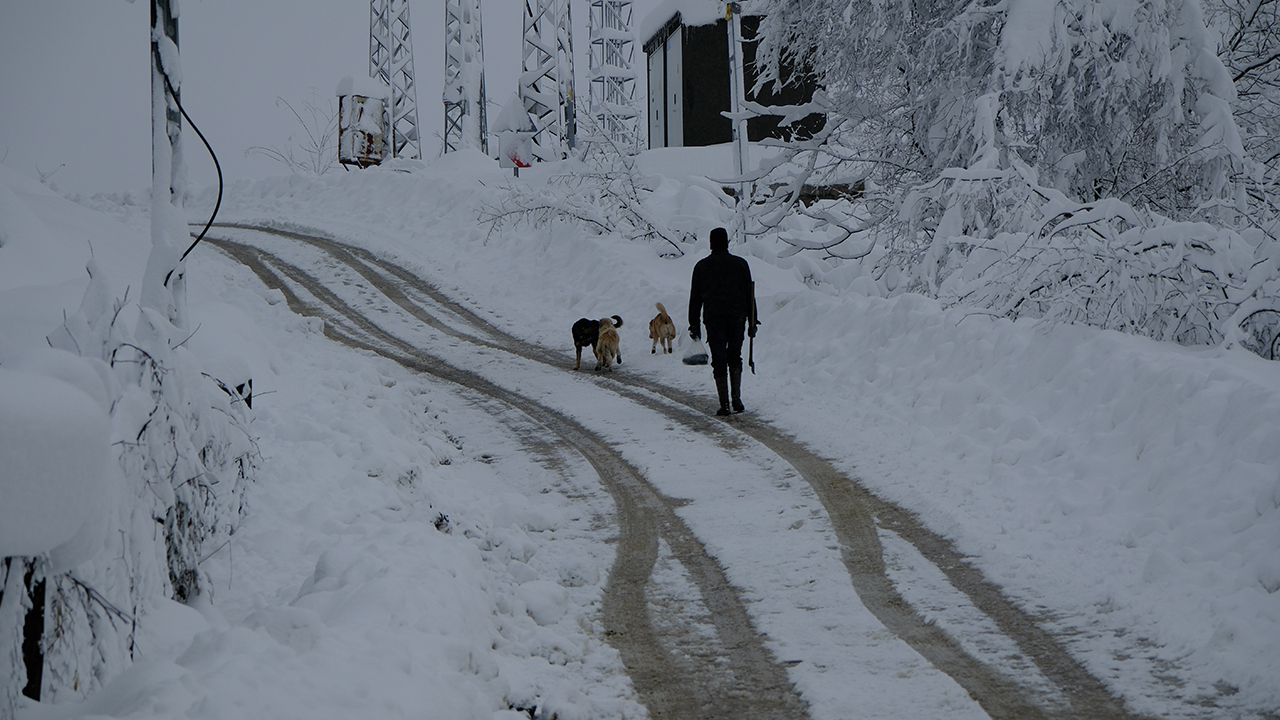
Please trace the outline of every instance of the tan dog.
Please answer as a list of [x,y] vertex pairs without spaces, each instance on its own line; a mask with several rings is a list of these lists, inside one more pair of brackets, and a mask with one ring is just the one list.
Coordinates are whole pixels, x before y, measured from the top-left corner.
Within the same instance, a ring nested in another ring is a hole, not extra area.
[[[579,371],[583,348],[590,346],[594,354],[600,333],[599,321],[587,318],[581,318],[573,324],[571,329],[576,353],[574,369]],[[623,326],[623,319],[617,315],[612,315],[615,328]],[[620,355],[617,362],[621,363]]]
[[676,334],[676,328],[671,318],[667,313],[662,303],[658,302],[656,306],[659,312],[649,323],[649,337],[654,341],[651,350],[651,354],[656,354],[657,347],[661,343],[665,354],[673,352],[672,342]]
[[621,363],[619,343],[619,336],[611,318],[602,318],[599,322],[599,337],[594,349],[597,360],[596,370],[612,371],[612,362],[616,359],[618,363]]

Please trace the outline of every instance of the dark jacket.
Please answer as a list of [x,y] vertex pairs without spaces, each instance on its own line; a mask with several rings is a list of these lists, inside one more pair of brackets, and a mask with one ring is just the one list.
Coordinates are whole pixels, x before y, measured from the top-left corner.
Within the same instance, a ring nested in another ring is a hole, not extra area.
[[730,254],[727,250],[713,250],[709,256],[697,262],[693,270],[688,315],[691,328],[699,328],[701,317],[723,319],[744,319],[749,317],[753,301],[751,272],[745,258]]

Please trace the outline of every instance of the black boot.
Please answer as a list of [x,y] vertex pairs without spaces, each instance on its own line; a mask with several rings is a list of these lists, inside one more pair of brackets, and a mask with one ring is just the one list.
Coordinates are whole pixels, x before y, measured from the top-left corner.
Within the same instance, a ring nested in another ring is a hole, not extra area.
[[730,414],[728,379],[725,375],[714,375],[720,406],[716,413],[719,416],[726,416]]
[[744,412],[745,409],[741,400],[741,384],[742,372],[740,368],[730,370],[729,377],[731,390],[732,408],[734,412],[739,413]]

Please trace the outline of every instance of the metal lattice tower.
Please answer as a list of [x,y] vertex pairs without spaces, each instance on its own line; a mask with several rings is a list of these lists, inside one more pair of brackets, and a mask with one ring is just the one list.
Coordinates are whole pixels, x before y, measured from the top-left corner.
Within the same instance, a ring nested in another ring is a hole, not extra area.
[[381,80],[389,89],[387,108],[386,136],[388,156],[421,159],[420,139],[416,103],[416,89],[410,29],[408,0],[371,0],[370,29],[370,77]]
[[575,145],[574,74],[569,0],[525,0],[522,74],[518,91],[526,109],[533,119],[537,133],[533,139],[533,154],[540,162],[564,159]]
[[481,14],[481,0],[445,0],[445,82],[443,96],[445,111],[444,153],[449,153],[469,146],[488,153],[488,136]]
[[628,149],[635,145],[636,138],[637,112],[634,105],[636,78],[633,66],[635,45],[632,30],[632,0],[591,0],[589,21],[590,37],[589,73],[590,81],[590,113],[599,130],[620,146]]

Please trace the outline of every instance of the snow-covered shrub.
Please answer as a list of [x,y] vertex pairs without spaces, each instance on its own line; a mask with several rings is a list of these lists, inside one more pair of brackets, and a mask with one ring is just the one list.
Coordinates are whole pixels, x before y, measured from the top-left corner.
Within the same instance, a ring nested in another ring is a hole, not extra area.
[[[83,699],[129,665],[133,657],[136,621],[152,603],[166,599],[189,601],[207,588],[198,565],[211,546],[232,535],[245,509],[245,490],[255,473],[257,450],[247,430],[248,418],[242,400],[223,392],[215,381],[202,375],[194,357],[181,346],[184,336],[154,309],[135,307],[111,294],[95,262],[89,264],[91,280],[81,305],[49,338],[50,353],[75,359],[100,374],[102,401],[110,412],[111,486],[71,552],[64,545],[30,557],[5,558],[4,596],[0,601],[0,709],[11,712],[27,680],[21,643],[32,590],[39,583],[43,588],[43,615],[47,620],[37,648],[42,665],[41,700]],[[52,507],[44,514],[54,517],[60,508]]]
[[[791,141],[765,140],[777,153],[744,178],[748,202],[743,205],[745,235],[776,237],[784,246],[779,257],[786,257],[808,250],[837,261],[858,260],[868,257],[878,248],[901,252],[903,235],[897,224],[897,194],[905,176],[917,177],[911,170],[879,158],[867,141],[882,129],[871,119],[856,120],[835,114],[823,93],[818,92],[813,103],[829,113],[824,128],[811,138]],[[755,107],[757,114],[767,114],[766,108]]]
[[[1097,326],[1185,344],[1217,344],[1229,339],[1266,355],[1276,327],[1250,308],[1280,308],[1280,283],[1273,268],[1280,245],[1256,232],[1243,234],[1204,222],[1177,222],[1111,198],[1082,204],[1052,190],[1032,186],[1014,172],[1000,177],[968,177],[959,172],[934,184],[933,192],[917,191],[907,203],[935,206],[939,221],[930,229],[932,240],[923,256],[912,265],[914,288],[948,302],[982,308],[998,316],[1042,318]],[[993,232],[981,225],[961,226],[953,223],[964,217],[989,219],[993,225],[1031,227],[1019,232]],[[1241,332],[1241,307],[1253,314],[1251,332]],[[1015,223],[1000,222],[1002,214],[1025,214]]]
[[7,558],[0,559],[0,669],[0,712],[6,713],[5,717],[12,717],[22,690],[26,683],[26,674],[22,648],[22,631],[25,617],[30,608],[25,580],[28,563],[22,558]]
[[544,226],[554,220],[567,222],[597,233],[616,233],[629,240],[657,241],[669,245],[671,254],[684,255],[680,233],[672,229],[661,215],[648,207],[646,201],[653,193],[656,179],[647,177],[638,169],[629,148],[622,147],[602,133],[588,133],[596,140],[584,143],[582,157],[566,161],[560,170],[542,186],[511,182],[501,203],[483,207],[480,220],[494,231],[521,225]]
[[1234,107],[1236,119],[1241,128],[1245,150],[1253,158],[1262,163],[1272,172],[1280,167],[1280,4],[1273,0],[1205,0],[1205,13],[1211,27],[1218,31],[1220,38],[1218,54],[1234,82],[1237,97]]
[[300,103],[301,111],[283,97],[276,97],[276,107],[287,107],[296,122],[295,132],[290,133],[285,143],[271,146],[254,146],[247,149],[244,155],[261,155],[284,165],[292,173],[305,175],[320,176],[337,167],[338,131],[339,120],[337,107],[332,96],[320,100],[313,91],[311,99]]
[[[1267,358],[1276,358],[1280,323],[1280,243],[1257,227],[1239,230],[1206,222],[1178,221],[1113,198],[1082,203],[1057,190],[1034,184],[1035,171],[1017,162],[1013,168],[948,169],[932,182],[915,186],[898,202],[895,213],[884,212],[888,200],[873,186],[862,197],[795,207],[771,229],[756,218],[755,230],[777,239],[781,259],[807,250],[817,261],[806,264],[805,277],[816,286],[849,276],[868,276],[880,282],[880,292],[916,292],[999,316],[1035,318],[1092,325],[1184,344],[1240,344]],[[770,206],[768,201],[753,208],[760,215]],[[861,271],[847,271],[851,260]]]

